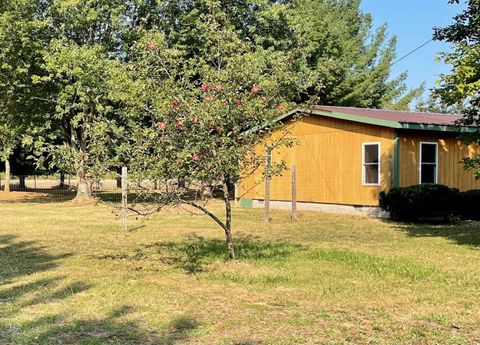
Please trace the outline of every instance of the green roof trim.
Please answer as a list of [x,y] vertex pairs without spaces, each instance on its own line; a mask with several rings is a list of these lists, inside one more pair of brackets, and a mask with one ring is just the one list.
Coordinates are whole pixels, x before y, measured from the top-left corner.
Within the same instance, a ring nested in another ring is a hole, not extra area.
[[399,134],[397,129],[395,129],[394,132],[394,186],[392,187],[396,188],[400,186],[400,139]]
[[402,127],[399,122],[372,118],[363,116],[352,115],[338,112],[329,112],[325,111],[311,110],[310,113],[317,115],[346,120],[360,123],[376,125],[385,127],[398,128]]
[[475,132],[480,130],[480,128],[472,127],[460,127],[449,125],[422,124],[418,123],[409,123],[379,119],[363,116],[347,114],[339,112],[318,110],[303,106],[300,106],[277,118],[275,121],[281,121],[297,113],[302,113],[306,115],[312,115],[322,116],[344,120],[360,123],[368,124],[397,129],[416,130],[438,131],[443,132]]
[[479,130],[479,128],[473,127],[458,126],[444,125],[425,124],[411,123],[401,123],[403,129],[420,130],[434,131],[451,132],[464,132],[462,133],[469,132],[475,132]]

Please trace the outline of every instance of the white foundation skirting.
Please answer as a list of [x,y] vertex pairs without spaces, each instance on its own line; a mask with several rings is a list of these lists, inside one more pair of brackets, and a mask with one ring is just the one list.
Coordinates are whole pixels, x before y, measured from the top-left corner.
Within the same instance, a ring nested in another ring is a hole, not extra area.
[[[315,211],[331,213],[354,215],[381,218],[389,218],[388,212],[384,211],[380,207],[368,206],[341,205],[337,204],[310,203],[306,202],[297,202],[297,210],[302,211]],[[291,210],[291,202],[287,201],[270,201],[270,209]],[[264,200],[252,200],[252,208],[264,208]]]

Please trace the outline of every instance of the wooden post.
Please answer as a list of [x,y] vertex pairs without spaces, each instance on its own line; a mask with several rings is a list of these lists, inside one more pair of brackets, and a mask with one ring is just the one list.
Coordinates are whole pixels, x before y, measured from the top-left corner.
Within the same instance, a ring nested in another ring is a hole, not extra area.
[[10,163],[8,159],[6,160],[5,161],[5,186],[4,191],[8,193],[9,191],[10,193]]
[[123,228],[126,232],[128,229],[128,185],[127,187],[128,181],[128,175],[127,168],[123,166],[122,171],[122,222]]
[[37,187],[37,182],[36,175],[33,175],[34,181],[34,190],[36,193]]
[[291,195],[292,201],[292,209],[291,220],[294,222],[298,221],[297,220],[297,189],[296,170],[296,166],[292,165],[291,171],[292,185],[292,197]]
[[271,150],[267,148],[266,155],[266,159],[265,170],[266,174],[265,185],[265,190],[264,211],[264,221],[267,223],[271,222],[270,221],[269,211],[270,209],[270,185],[271,179],[269,175],[270,175],[271,154]]

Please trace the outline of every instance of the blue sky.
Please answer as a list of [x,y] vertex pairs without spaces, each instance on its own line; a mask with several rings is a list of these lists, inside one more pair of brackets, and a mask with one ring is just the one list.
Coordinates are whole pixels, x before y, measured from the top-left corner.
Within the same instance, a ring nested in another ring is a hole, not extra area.
[[[363,0],[361,7],[363,11],[373,14],[375,28],[387,22],[389,35],[396,35],[398,40],[397,49],[397,58],[404,56],[423,43],[427,41],[432,37],[433,27],[443,27],[453,22],[453,17],[463,9],[465,5],[449,5],[447,0]],[[409,75],[407,83],[408,87],[416,87],[425,81],[428,89],[435,86],[435,82],[440,74],[449,72],[449,67],[440,62],[436,62],[435,58],[439,52],[448,50],[449,46],[442,42],[433,41],[420,50],[393,66],[393,76],[396,76],[402,72],[407,71]]]

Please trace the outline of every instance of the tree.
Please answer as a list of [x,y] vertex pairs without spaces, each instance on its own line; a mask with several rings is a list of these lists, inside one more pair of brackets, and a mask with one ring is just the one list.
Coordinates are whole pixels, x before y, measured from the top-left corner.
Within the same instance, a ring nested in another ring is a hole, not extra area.
[[[32,86],[31,75],[39,72],[41,62],[42,30],[48,25],[41,17],[43,7],[41,1],[17,0],[3,0],[0,5],[0,159],[5,161],[7,171],[10,164],[8,160],[14,148],[21,143],[21,137],[29,126],[38,120],[38,115],[42,110],[42,106],[34,100],[34,96],[38,96],[42,94]],[[6,186],[7,191],[9,183],[7,179]]]
[[[297,97],[296,102],[300,103],[314,99],[321,104],[376,108],[387,108],[407,110],[411,102],[423,93],[423,86],[409,91],[405,84],[406,72],[397,78],[391,79],[391,65],[395,57],[396,38],[388,38],[386,25],[374,30],[371,15],[363,13],[360,9],[360,0],[285,0],[281,1],[265,0],[252,2],[248,0],[237,0],[233,1],[221,1],[220,6],[241,40],[254,42],[265,49],[273,49],[287,53],[292,50],[302,50],[307,57],[304,68],[311,72],[304,75],[309,86]],[[155,27],[166,34],[168,41],[181,42],[190,48],[190,54],[196,54],[202,49],[198,39],[183,29],[189,25],[190,17],[183,14],[201,15],[205,8],[205,1],[180,0],[166,3],[163,7],[152,5],[145,7],[142,13],[148,13],[148,28]]]
[[[466,9],[455,17],[455,23],[447,27],[435,29],[434,39],[442,40],[452,44],[454,48],[453,52],[447,53],[442,53],[440,57],[444,62],[452,66],[452,70],[450,74],[441,75],[440,84],[436,91],[436,93],[447,106],[452,106],[465,104],[465,108],[463,111],[463,117],[458,125],[473,126],[477,126],[480,122],[480,9],[480,2],[477,0],[468,0]],[[480,155],[464,158],[464,164],[467,169],[471,169],[477,178],[480,178]],[[466,144],[480,144],[480,131],[461,136]],[[450,0],[449,3],[459,3],[459,0]]]
[[371,14],[362,13],[359,8],[361,0],[296,0],[294,4],[288,21],[291,28],[293,40],[291,45],[298,47],[303,47],[308,54],[308,66],[313,72],[312,85],[299,101],[304,101],[313,96],[317,96],[321,104],[374,108],[386,108],[407,110],[411,102],[423,93],[423,87],[407,91],[405,84],[406,72],[394,79],[390,79],[391,65],[395,57],[396,37],[388,39],[386,24],[374,31]]
[[[301,52],[294,50],[289,53],[264,48],[256,42],[243,39],[241,32],[236,30],[221,2],[209,0],[196,2],[203,10],[192,9],[177,15],[178,21],[189,22],[170,37],[156,30],[147,30],[135,48],[134,64],[138,79],[145,85],[141,108],[136,111],[143,116],[143,122],[131,123],[132,129],[130,147],[128,151],[131,178],[147,199],[156,201],[158,210],[167,205],[187,204],[212,218],[224,230],[229,259],[235,258],[232,234],[231,186],[247,175],[264,166],[266,152],[258,147],[268,146],[267,150],[272,150],[281,145],[292,144],[285,133],[269,141],[267,133],[279,125],[273,120],[284,112],[303,87],[304,80],[301,70],[303,56]],[[208,191],[207,199],[211,197],[219,185],[225,208],[225,220],[213,213],[200,201],[201,191]],[[268,175],[281,171],[284,167],[283,162],[276,162],[264,173]],[[155,188],[151,181],[162,181],[162,188]]]
[[97,1],[93,0],[51,0],[44,2],[44,10],[41,15],[51,24],[43,31],[45,39],[42,51],[42,70],[32,76],[32,80],[37,89],[45,91],[43,97],[34,97],[42,102],[49,110],[42,112],[43,126],[32,129],[31,142],[35,148],[41,164],[45,161],[42,157],[46,157],[50,166],[76,175],[78,184],[76,201],[93,198],[93,182],[118,165],[116,158],[124,127],[124,120],[120,115],[119,109],[123,106],[124,91],[119,86],[125,87],[131,74],[124,60],[126,53],[124,49],[127,41],[122,39],[130,27],[129,12],[132,6],[131,2],[116,0]]

